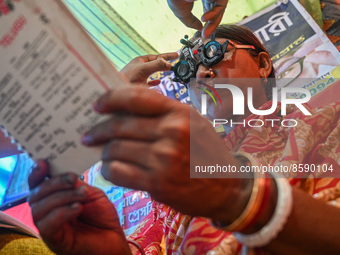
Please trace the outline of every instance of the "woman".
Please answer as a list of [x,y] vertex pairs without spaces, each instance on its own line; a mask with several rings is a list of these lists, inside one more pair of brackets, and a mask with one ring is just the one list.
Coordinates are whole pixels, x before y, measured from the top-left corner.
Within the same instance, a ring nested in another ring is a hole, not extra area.
[[[203,79],[208,79],[207,82],[214,81],[214,79],[228,79],[233,82],[241,89],[244,95],[247,95],[247,88],[251,86],[254,92],[253,97],[256,98],[254,107],[257,109],[272,98],[272,89],[275,85],[275,73],[269,54],[260,41],[255,37],[251,31],[244,27],[232,25],[221,25],[215,31],[216,41],[221,44],[228,42],[228,46],[221,61],[213,66],[199,65],[194,83],[198,83]],[[232,112],[232,101],[230,97],[230,93],[222,89],[218,91],[220,96],[224,99],[221,107],[214,107],[214,103],[209,105],[207,115],[208,119],[221,118],[229,119],[234,117],[230,115]],[[201,90],[196,87],[200,86],[189,86],[190,98],[196,109],[201,109],[200,98]],[[246,113],[239,117],[243,119],[251,114],[247,108]],[[199,30],[194,36],[195,39],[201,36]],[[247,81],[241,78],[260,78]],[[211,39],[204,39],[205,44]],[[228,80],[223,81],[228,83]],[[214,111],[219,111],[219,113]]]
[[[240,246],[230,231],[242,233],[236,237],[248,244],[254,240],[252,235],[258,233],[266,226],[271,234],[256,239],[267,239],[262,243],[260,251],[276,254],[337,254],[340,249],[337,239],[340,224],[339,209],[313,199],[311,195],[319,193],[321,197],[334,200],[337,196],[337,179],[295,179],[291,181],[293,188],[286,187],[286,180],[255,178],[252,173],[247,173],[241,178],[190,178],[190,170],[195,172],[195,166],[233,166],[238,169],[255,164],[288,166],[294,163],[331,165],[339,169],[338,158],[339,145],[336,141],[339,133],[339,103],[329,106],[306,117],[300,111],[295,111],[288,117],[300,120],[298,128],[285,128],[275,122],[265,122],[269,119],[283,120],[278,108],[273,114],[266,116],[248,116],[246,120],[262,120],[265,125],[257,128],[239,125],[227,135],[223,143],[208,121],[186,105],[158,96],[156,92],[136,86],[116,89],[101,97],[93,107],[102,114],[112,114],[113,118],[95,127],[82,137],[84,144],[89,146],[104,144],[102,172],[105,178],[118,185],[148,191],[154,199],[172,207],[171,208],[155,202],[153,228],[163,221],[165,225],[165,245],[168,253],[199,254],[235,254],[239,252]],[[105,215],[100,217],[90,210],[97,203],[97,196],[90,196],[95,191],[73,179],[68,182],[61,181],[70,177],[63,176],[47,181],[33,191],[30,201],[34,217],[44,239],[57,251],[67,253],[79,253],[100,247],[102,252],[112,251],[113,247],[126,249],[124,238],[116,225],[105,227],[108,222],[117,221],[117,217]],[[260,47],[254,35],[237,26],[223,27],[223,34],[217,34],[217,41],[223,42],[230,38],[233,44],[226,53],[225,59],[211,67],[199,65],[196,78],[264,78],[252,84],[256,95],[256,107],[265,104],[261,107],[267,109],[265,87],[270,86],[263,82],[273,71],[269,55]],[[208,106],[208,112],[211,117],[233,118],[230,104],[226,103],[216,111]],[[41,162],[31,178],[36,181],[38,175],[44,176],[47,166]],[[113,211],[100,195],[102,209]],[[208,220],[192,216],[211,218],[219,228],[213,227]],[[152,245],[146,248],[147,252],[157,251],[157,247]],[[332,196],[325,197],[323,190],[332,190]],[[242,48],[242,46],[254,46],[255,50]],[[101,231],[108,242],[102,243]],[[238,37],[240,33],[244,33],[244,40]],[[69,196],[57,196],[58,192]],[[269,226],[275,217],[274,226]],[[231,172],[227,177],[235,177]],[[230,95],[221,95],[227,99]],[[261,208],[254,208],[259,203]],[[89,238],[90,233],[95,233]]]

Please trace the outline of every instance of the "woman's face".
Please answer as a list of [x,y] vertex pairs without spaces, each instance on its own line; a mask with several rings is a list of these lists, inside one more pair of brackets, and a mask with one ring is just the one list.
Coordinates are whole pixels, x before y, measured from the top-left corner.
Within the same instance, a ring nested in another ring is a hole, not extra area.
[[[238,44],[234,43],[236,46],[234,47],[229,43],[227,50],[222,61],[212,67],[208,67],[201,64],[198,68],[196,76],[196,82],[208,78],[219,78],[217,79],[226,78],[260,78],[259,65],[258,57],[250,54],[248,49],[235,48]],[[218,103],[216,107],[212,98],[208,95],[207,106],[207,115],[208,119],[214,119],[218,118],[227,119],[234,119],[232,115],[232,97],[231,92],[227,89],[216,89],[221,98],[222,104]],[[232,85],[235,85],[241,89],[245,97],[245,103],[247,100],[247,87],[253,87],[254,107],[260,106],[264,103],[262,102],[258,105],[256,104],[256,100],[259,96],[263,97],[265,94],[264,86],[260,79],[252,79],[251,82],[245,82],[245,79],[232,79]],[[198,85],[189,85],[189,94],[192,102],[197,109],[201,109],[200,100],[202,91],[196,87],[203,87]],[[207,84],[213,87],[213,79],[205,80],[203,81]],[[225,42],[227,39],[220,38],[215,39],[221,44]],[[249,111],[245,105],[245,112]],[[245,115],[241,117],[244,119]]]

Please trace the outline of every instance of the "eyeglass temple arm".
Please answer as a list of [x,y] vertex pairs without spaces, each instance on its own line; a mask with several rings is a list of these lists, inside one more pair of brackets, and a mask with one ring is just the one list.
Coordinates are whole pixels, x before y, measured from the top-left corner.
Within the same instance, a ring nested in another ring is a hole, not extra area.
[[228,38],[221,46],[222,52],[224,54],[226,52],[229,42]]

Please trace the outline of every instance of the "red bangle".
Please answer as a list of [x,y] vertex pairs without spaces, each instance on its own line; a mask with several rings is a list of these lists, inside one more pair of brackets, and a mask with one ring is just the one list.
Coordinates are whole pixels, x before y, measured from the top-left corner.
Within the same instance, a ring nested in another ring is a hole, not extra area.
[[[271,186],[271,182],[270,178],[267,178],[264,174],[260,172],[254,171],[254,180],[252,192],[250,198],[246,207],[239,217],[233,222],[229,225],[225,225],[222,223],[213,221],[212,224],[216,227],[222,228],[224,230],[230,232],[239,232],[243,231],[256,223],[261,216],[269,201],[270,197]],[[252,162],[249,158],[241,154],[235,155],[235,157],[244,165],[252,166],[257,165],[256,162]]]
[[262,202],[257,212],[254,216],[252,220],[242,228],[239,232],[241,232],[254,226],[254,225],[259,219],[267,207],[269,203],[270,199],[271,189],[271,179],[270,177],[266,177],[265,180],[264,188],[264,192]]

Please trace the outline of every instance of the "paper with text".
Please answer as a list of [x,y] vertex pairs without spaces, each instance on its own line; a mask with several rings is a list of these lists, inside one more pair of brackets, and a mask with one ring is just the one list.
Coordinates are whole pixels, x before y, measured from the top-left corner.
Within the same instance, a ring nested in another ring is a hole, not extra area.
[[41,158],[47,159],[52,167],[53,174],[70,171],[80,174],[100,160],[101,148],[87,148],[80,143],[81,135],[104,118],[92,110],[92,102],[111,87],[122,85],[122,81],[117,71],[64,6],[61,1],[29,0],[13,0],[7,2],[7,7],[1,9],[0,44],[1,67],[0,72],[0,125],[34,160]]

